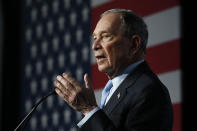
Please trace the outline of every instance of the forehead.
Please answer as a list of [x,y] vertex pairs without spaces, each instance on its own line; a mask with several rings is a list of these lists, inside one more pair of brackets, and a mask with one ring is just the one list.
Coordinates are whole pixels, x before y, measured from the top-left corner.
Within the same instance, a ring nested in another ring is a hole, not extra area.
[[114,33],[120,31],[121,21],[122,23],[121,19],[121,15],[117,13],[110,13],[105,15],[98,21],[98,22],[95,29],[93,33],[93,35],[96,34],[98,34],[102,32],[107,32]]

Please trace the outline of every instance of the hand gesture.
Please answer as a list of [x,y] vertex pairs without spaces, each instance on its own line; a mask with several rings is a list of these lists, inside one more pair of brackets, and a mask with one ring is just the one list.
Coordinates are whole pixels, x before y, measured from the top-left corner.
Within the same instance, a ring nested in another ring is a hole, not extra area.
[[84,75],[84,77],[85,87],[82,86],[76,79],[72,78],[69,74],[65,73],[64,72],[62,76],[60,75],[57,76],[57,80],[54,83],[54,84],[57,88],[55,89],[57,94],[61,97],[74,109],[84,114],[85,115],[92,110],[97,107],[96,99],[94,93],[91,82],[90,81],[87,74]]

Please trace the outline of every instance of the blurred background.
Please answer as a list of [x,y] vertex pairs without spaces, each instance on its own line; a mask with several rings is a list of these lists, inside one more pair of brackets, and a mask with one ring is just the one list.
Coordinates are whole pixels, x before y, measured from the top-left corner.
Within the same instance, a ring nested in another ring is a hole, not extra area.
[[[191,81],[195,79],[191,77],[192,68],[188,68],[185,63],[189,63],[188,56],[188,46],[184,43],[188,42],[186,33],[191,26],[190,23],[185,23],[184,19],[188,18],[183,7],[183,2],[176,0],[84,0],[1,0],[0,3],[0,131],[8,131],[13,130],[29,111],[38,99],[45,95],[54,88],[53,83],[56,76],[65,72],[70,72],[78,81],[83,82],[83,76],[86,72],[91,76],[98,104],[100,101],[101,91],[107,81],[107,77],[103,74],[98,72],[96,62],[92,54],[91,47],[91,34],[99,18],[100,14],[106,10],[113,8],[124,8],[132,10],[143,17],[148,26],[149,32],[149,36],[146,59],[154,72],[156,73],[169,90],[173,105],[174,115],[174,124],[173,131],[177,131],[188,130],[192,127],[190,117],[192,113],[190,109],[191,97],[190,91],[192,86]],[[24,131],[76,131],[76,124],[81,120],[82,116],[80,113],[73,110],[62,100],[57,95],[53,95],[41,104],[25,127]],[[187,24],[187,28],[184,26]]]

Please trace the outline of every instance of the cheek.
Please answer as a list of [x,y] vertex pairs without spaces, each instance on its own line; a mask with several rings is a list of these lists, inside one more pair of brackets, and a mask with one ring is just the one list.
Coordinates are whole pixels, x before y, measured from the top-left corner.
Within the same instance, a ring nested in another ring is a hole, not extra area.
[[126,45],[124,45],[124,42],[119,40],[117,40],[117,41],[106,44],[106,46],[103,46],[107,57],[108,58],[108,62],[109,66],[110,66],[114,68],[118,66],[120,65],[118,64],[122,63],[120,62],[125,60],[123,59],[127,59],[124,57],[127,57],[128,53],[128,49]]
[[107,52],[108,62],[109,66],[111,66],[111,67],[116,65],[117,61],[119,57],[118,55],[119,55],[117,50],[114,48],[110,48],[105,52]]
[[109,64],[112,66],[114,66],[114,68],[121,66],[121,64],[123,64],[128,58],[128,53],[127,48],[117,47],[113,49],[110,51],[109,57],[110,56],[109,60]]

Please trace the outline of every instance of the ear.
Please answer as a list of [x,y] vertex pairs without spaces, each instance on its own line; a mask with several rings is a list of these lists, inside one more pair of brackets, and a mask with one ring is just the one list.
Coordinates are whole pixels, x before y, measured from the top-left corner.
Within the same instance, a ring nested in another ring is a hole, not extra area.
[[131,40],[130,38],[131,42],[130,51],[132,54],[130,55],[135,55],[137,52],[138,54],[138,52],[140,49],[141,43],[142,41],[140,36],[138,35],[132,35]]

